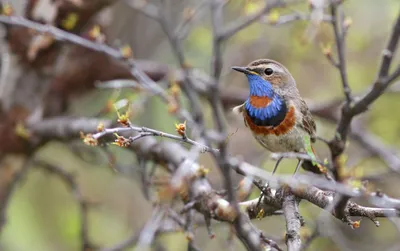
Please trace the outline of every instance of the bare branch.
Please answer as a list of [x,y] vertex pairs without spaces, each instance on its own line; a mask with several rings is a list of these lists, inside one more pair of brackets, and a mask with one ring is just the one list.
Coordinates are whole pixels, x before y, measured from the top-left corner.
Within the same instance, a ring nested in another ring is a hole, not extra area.
[[100,251],[119,251],[126,250],[126,248],[133,246],[138,243],[140,237],[144,235],[148,235],[148,238],[152,240],[158,235],[165,233],[176,232],[180,232],[181,228],[182,222],[178,223],[170,218],[166,218],[163,211],[161,211],[165,209],[160,209],[160,206],[157,206],[153,211],[151,217],[137,233],[132,233],[132,235],[126,239],[119,243],[107,248],[100,249]]
[[[345,53],[345,32],[343,23],[344,21],[344,16],[341,2],[338,4],[334,2],[331,2],[331,11],[332,19],[331,21],[334,32],[338,57],[338,61],[337,62],[333,59],[331,54],[329,52],[327,55],[333,65],[337,67],[340,73],[343,90],[345,95],[346,101],[342,109],[343,113],[347,110],[349,110],[353,99],[352,96],[348,81],[347,72]],[[335,155],[335,150],[333,145],[329,144],[330,149],[332,154],[333,172],[335,180],[342,182],[342,177],[340,176],[340,172],[343,167],[339,165],[337,159],[339,155]],[[341,218],[345,218],[344,216],[345,212],[343,211],[346,207],[348,201],[350,197],[338,195],[343,199],[336,204],[335,211]]]
[[207,6],[208,2],[208,1],[204,0],[200,0],[195,7],[187,9],[187,15],[181,23],[177,25],[174,32],[174,36],[179,40],[183,40],[187,35],[189,33],[190,27],[194,25],[196,19],[199,19],[195,17],[201,16],[198,18],[200,18],[205,15],[202,13],[204,13],[203,9]]
[[150,18],[154,19],[158,19],[160,16],[160,12],[158,8],[153,4],[152,4],[145,0],[127,0],[126,2],[133,8],[138,10],[145,15]]
[[318,229],[318,226],[316,226],[313,231],[311,235],[303,241],[302,245],[300,250],[307,250],[308,248],[314,240],[320,236],[320,233]]
[[[200,147],[202,152],[220,152],[218,151],[220,150],[211,148],[205,145],[203,145],[191,139],[184,135],[185,136],[179,136],[167,133],[153,129],[145,127],[139,127],[132,125],[128,126],[130,127],[123,127],[107,128],[103,130],[102,131],[92,135],[93,139],[99,139],[107,135],[118,133],[137,132],[141,134],[137,135],[138,136],[156,136],[168,138],[186,143],[196,146]],[[132,141],[137,139],[139,138],[137,138],[129,140]]]
[[346,98],[347,106],[351,104],[353,98],[352,97],[351,90],[348,82],[346,62],[345,55],[345,32],[343,24],[344,20],[344,15],[342,5],[331,4],[331,10],[332,20],[331,20],[334,31],[338,56],[338,66],[340,73],[344,93]]
[[288,251],[299,251],[301,247],[300,230],[301,225],[300,216],[298,205],[298,201],[296,201],[296,197],[288,191],[285,192],[288,193],[284,195],[282,206],[286,222],[286,230],[287,228],[286,237],[286,242],[288,247]]
[[[167,92],[151,79],[142,71],[137,66],[135,62],[132,58],[128,58],[119,50],[113,48],[105,44],[94,42],[69,32],[60,29],[50,25],[42,24],[28,20],[22,17],[0,15],[0,23],[28,28],[32,29],[39,32],[52,35],[57,41],[66,41],[90,49],[94,51],[101,52],[113,58],[126,63],[130,68],[131,74],[140,81],[145,89],[158,96],[165,102],[168,103],[171,101],[171,97],[167,93]],[[178,112],[181,118],[191,123],[193,122],[189,112],[179,109]],[[194,122],[192,126],[196,127]]]
[[268,4],[265,4],[264,7],[259,10],[255,13],[253,14],[233,22],[227,25],[225,29],[220,31],[218,36],[220,40],[225,40],[236,34],[239,31],[245,28],[253,23],[264,15],[265,15],[273,9],[276,8],[280,8],[292,3],[301,2],[299,1],[294,0],[290,1],[276,0],[272,2],[268,2]]
[[31,160],[24,160],[24,162],[20,168],[10,168],[8,164],[1,162],[4,160],[0,157],[0,175],[1,173],[0,184],[0,235],[3,229],[3,228],[6,223],[7,219],[6,215],[8,206],[12,195],[15,189],[16,185],[28,171],[31,165]]
[[[278,26],[290,23],[296,21],[303,20],[301,21],[311,20],[311,16],[309,15],[297,12],[293,12],[295,13],[285,15],[281,15],[277,20],[270,21],[270,20],[263,21],[269,24],[274,26]],[[321,21],[327,22],[331,22],[332,18],[332,17],[328,15],[324,15],[323,20]]]
[[[185,58],[184,52],[179,37],[174,34],[169,21],[166,16],[164,11],[161,11],[157,6],[151,5],[153,9],[157,9],[157,15],[150,17],[158,22],[168,39],[178,61],[181,68],[182,68],[184,76],[183,83],[183,89],[188,97],[188,100],[193,111],[194,119],[198,124],[203,125],[203,113],[201,107],[200,101],[198,95],[193,88],[194,85],[190,76],[190,71],[188,63]],[[127,1],[129,5],[133,8],[146,14],[146,8],[132,4],[131,2]],[[204,129],[200,127],[200,134],[202,134]]]
[[165,210],[164,210],[159,206],[154,209],[151,217],[147,222],[140,233],[138,237],[137,246],[135,247],[139,250],[146,250],[149,248],[153,241],[155,237],[157,231],[165,214]]
[[[342,108],[342,116],[338,124],[335,137],[332,140],[329,145],[331,151],[333,166],[333,172],[336,180],[341,182],[342,178],[340,174],[343,167],[338,160],[338,158],[344,151],[348,133],[352,121],[355,116],[365,111],[370,104],[379,97],[391,82],[397,77],[395,72],[395,76],[391,77],[387,80],[391,61],[391,55],[396,50],[398,41],[400,36],[400,11],[387,48],[383,57],[382,64],[378,74],[376,83],[373,84],[373,89],[362,99],[353,104],[352,101],[351,91],[348,84],[346,69],[346,63],[344,53],[344,37],[346,33],[343,24],[343,15],[340,2],[338,5],[332,2],[331,4],[332,24],[334,29],[338,54],[339,60],[338,65],[341,76],[343,88],[346,98],[346,102]],[[347,208],[347,204],[350,197],[342,195],[340,200],[336,205],[335,210],[340,218],[345,218],[346,212],[343,211]],[[387,81],[383,84],[382,81]],[[398,74],[400,75],[400,70]]]
[[[258,246],[253,240],[258,231],[249,230],[246,226],[246,216],[241,214],[242,219],[239,220],[229,202],[217,195],[211,188],[206,179],[201,178],[193,180],[193,177],[198,177],[202,167],[196,163],[191,161],[183,161],[187,164],[182,165],[182,161],[185,160],[188,153],[182,146],[173,142],[163,142],[157,143],[153,137],[147,137],[140,141],[136,141],[130,146],[134,151],[143,158],[149,160],[154,160],[164,163],[169,163],[176,168],[175,175],[180,174],[171,180],[171,184],[179,190],[185,184],[183,180],[191,180],[191,188],[194,198],[200,198],[194,207],[197,211],[210,216],[217,220],[226,221],[230,221],[234,219],[235,224],[241,224],[242,228],[238,228],[243,236],[238,237],[247,239],[248,244]],[[339,183],[328,182],[321,177],[299,174],[294,177],[282,175],[274,175],[261,169],[229,157],[229,167],[235,170],[239,173],[251,177],[259,177],[266,181],[273,187],[278,187],[284,184],[289,185],[293,194],[300,198],[307,200],[325,210],[333,201],[334,193],[320,190],[315,187],[319,187],[333,191],[338,194],[342,194],[352,197],[366,197],[374,204],[378,204],[383,208],[373,208],[360,206],[350,201],[347,205],[347,208],[350,216],[358,216],[367,217],[373,219],[377,217],[398,217],[399,213],[396,208],[400,209],[400,200],[394,199],[380,193],[370,194],[364,192]],[[240,203],[240,207],[244,209],[248,217],[255,218],[259,216],[260,208],[264,210],[262,217],[272,214],[282,207],[280,200],[273,195],[267,193],[263,201],[262,207],[257,209],[258,199]],[[84,119],[80,119],[81,123],[81,128],[79,128],[78,123],[72,123],[66,119],[60,119],[58,123],[63,122],[67,124],[75,124],[75,133],[69,132],[71,137],[77,137],[78,132],[85,128],[88,129]],[[49,130],[49,122],[42,122],[47,125],[48,130],[44,131],[33,132],[35,135],[40,136],[39,132],[43,134],[49,133],[54,136],[58,131],[63,137],[67,136],[63,130]],[[97,127],[97,123],[92,123],[93,131]],[[63,128],[66,126],[58,125],[54,128]],[[38,128],[42,128],[39,122]],[[111,124],[105,120],[104,123]],[[180,166],[183,168],[179,171]]]
[[355,139],[361,144],[363,148],[367,149],[370,152],[377,156],[384,161],[387,166],[394,171],[400,172],[400,157],[399,153],[397,149],[392,149],[388,147],[377,137],[363,128],[359,122],[356,120],[352,128],[351,136]]
[[[225,138],[226,132],[226,128],[220,95],[220,88],[219,84],[222,68],[222,43],[224,39],[220,34],[223,22],[223,12],[224,0],[213,0],[211,3],[211,9],[213,33],[213,55],[211,67],[212,76],[215,81],[211,86],[208,98],[212,108],[214,121],[221,138]],[[216,158],[224,178],[224,183],[228,199],[238,214],[238,216],[233,223],[238,237],[243,243],[248,250],[262,250],[260,239],[259,231],[253,227],[247,216],[243,215],[240,211],[233,188],[233,183],[231,177],[231,170],[227,160],[226,143],[223,141],[219,141],[220,155],[213,155]]]
[[[400,32],[400,12],[383,56],[380,68],[371,90],[360,99],[353,101],[352,93],[348,82],[345,53],[345,37],[347,30],[345,26],[341,0],[331,0],[331,16],[324,16],[322,21],[330,21],[335,35],[338,59],[329,58],[339,71],[346,100],[340,120],[335,113],[342,100],[335,100],[323,107],[316,107],[313,111],[334,122],[338,121],[337,134],[329,144],[333,160],[328,164],[318,163],[336,171],[335,177],[338,182],[330,181],[314,175],[276,175],[229,156],[226,146],[226,128],[223,106],[235,102],[243,102],[248,93],[236,95],[231,89],[220,91],[220,81],[223,64],[222,49],[225,41],[275,8],[301,1],[279,0],[271,1],[254,14],[233,22],[223,27],[223,8],[227,1],[215,0],[201,2],[196,8],[201,9],[204,3],[210,4],[213,34],[213,56],[211,66],[211,75],[198,76],[196,71],[189,66],[181,40],[186,36],[188,27],[192,23],[193,17],[184,19],[180,27],[174,30],[164,8],[143,0],[127,1],[133,7],[160,24],[170,43],[181,69],[176,71],[179,83],[188,98],[194,116],[180,107],[176,115],[181,119],[188,120],[192,129],[197,129],[193,140],[186,135],[185,129],[180,129],[176,135],[145,127],[134,126],[128,120],[123,127],[111,127],[115,124],[108,120],[102,120],[106,127],[98,127],[100,120],[94,119],[55,118],[26,124],[27,128],[31,133],[27,140],[35,147],[53,139],[68,140],[78,138],[80,131],[88,133],[93,141],[101,140],[114,133],[122,134],[119,143],[138,155],[142,169],[146,168],[145,161],[150,161],[161,166],[171,175],[169,180],[162,183],[175,198],[179,197],[185,204],[183,211],[187,212],[186,219],[175,215],[172,209],[156,205],[152,216],[139,233],[135,233],[126,240],[106,250],[121,250],[137,243],[139,249],[149,248],[157,235],[167,229],[174,231],[183,227],[187,233],[192,234],[193,212],[196,211],[204,217],[207,228],[211,234],[211,219],[232,224],[238,237],[248,250],[262,250],[265,243],[276,249],[281,250],[274,242],[268,239],[251,223],[250,219],[282,214],[282,209],[286,222],[287,232],[286,239],[288,250],[301,250],[302,245],[300,237],[301,218],[298,207],[301,198],[319,207],[345,223],[352,223],[351,216],[369,217],[378,227],[377,217],[400,217],[400,199],[389,197],[380,192],[372,193],[364,188],[355,188],[344,182],[340,174],[341,165],[337,158],[343,153],[353,118],[367,109],[400,74],[400,66],[396,66],[391,73],[392,58],[397,48]],[[139,68],[137,62],[120,51],[100,43],[96,43],[54,27],[33,22],[23,18],[0,15],[0,22],[27,28],[51,35],[57,40],[69,42],[107,55],[123,62],[130,68],[130,72],[145,89],[169,104],[172,97]],[[87,215],[89,205],[80,192],[77,182],[74,176],[57,167],[44,163],[40,163],[42,168],[58,175],[71,188],[80,206],[82,250],[93,249],[94,245],[89,240]],[[206,178],[207,168],[199,164],[197,159],[201,151],[212,153],[223,175],[225,191],[221,194],[213,189]],[[234,186],[231,176],[231,169],[244,176],[262,191],[263,196],[258,199],[238,203]],[[377,154],[394,170],[400,170],[400,161],[394,152],[389,153],[373,136],[363,137],[361,132],[350,133],[360,142],[364,142],[368,150]],[[203,111],[199,96],[204,95],[210,103],[216,130],[205,131]],[[309,16],[297,12],[277,18],[271,25],[283,24],[297,20],[308,20]],[[293,158],[311,160],[308,155],[296,153],[278,153],[278,158]],[[352,202],[353,198],[365,198],[375,207],[365,207]],[[178,142],[165,141],[159,142],[153,137],[165,137]],[[264,188],[253,178],[260,178],[268,184]],[[7,203],[7,199],[5,204],[0,203],[0,214],[3,216]],[[181,142],[192,145],[191,151],[183,148]],[[143,185],[157,183],[148,181],[144,172]],[[218,150],[210,147],[212,143],[217,143]],[[190,240],[188,249],[196,249]],[[167,76],[168,68],[162,75]],[[164,224],[168,220],[174,224]]]
[[265,236],[263,235],[265,234],[261,233],[261,239],[270,246],[275,249],[279,251],[283,251],[277,244],[275,241],[269,239]]
[[72,190],[72,194],[74,195],[76,200],[79,205],[80,216],[81,226],[80,232],[81,242],[81,251],[89,250],[95,247],[92,243],[89,238],[88,227],[88,210],[91,203],[85,199],[80,189],[75,177],[71,174],[60,168],[49,163],[43,161],[35,160],[33,164],[37,165],[40,168],[47,171],[60,177],[67,186]]
[[[220,89],[219,82],[221,74],[222,68],[222,48],[221,48],[223,40],[219,35],[220,30],[222,26],[223,16],[223,8],[224,0],[213,0],[211,4],[212,19],[213,35],[213,54],[211,62],[211,68],[212,76],[215,81],[210,87],[210,91],[208,95],[208,98],[212,108],[214,121],[219,132],[223,139],[225,138],[226,132],[226,126],[224,121],[224,117],[220,95]],[[225,144],[221,141],[219,147],[220,147],[223,155],[225,155]]]
[[350,107],[342,110],[342,115],[337,128],[337,134],[332,142],[333,151],[333,155],[336,156],[340,155],[344,149],[344,143],[346,140],[350,125],[352,121],[353,117],[367,110],[369,106],[379,97],[381,96],[386,89],[396,78],[400,76],[400,67],[398,67],[392,75],[388,75],[392,60],[392,57],[397,49],[400,35],[400,10],[394,25],[386,48],[383,52],[382,62],[378,72],[376,81],[373,83],[372,88],[368,93]]

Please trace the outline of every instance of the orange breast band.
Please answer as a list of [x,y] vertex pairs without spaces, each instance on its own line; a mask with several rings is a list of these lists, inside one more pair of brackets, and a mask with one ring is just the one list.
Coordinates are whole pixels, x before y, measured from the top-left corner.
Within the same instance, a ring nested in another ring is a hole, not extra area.
[[275,127],[269,126],[258,126],[252,122],[252,121],[250,117],[247,113],[248,112],[244,111],[244,118],[247,124],[254,133],[268,135],[273,134],[277,136],[284,134],[288,132],[294,127],[296,118],[295,117],[295,110],[293,106],[291,106],[284,119],[279,125]]

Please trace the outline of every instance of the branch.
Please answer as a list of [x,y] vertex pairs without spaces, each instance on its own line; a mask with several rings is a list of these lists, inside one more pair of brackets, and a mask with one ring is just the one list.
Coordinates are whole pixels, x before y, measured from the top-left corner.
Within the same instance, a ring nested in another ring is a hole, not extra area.
[[311,235],[308,236],[308,238],[306,238],[304,242],[303,242],[301,247],[300,250],[308,250],[308,248],[314,240],[320,236],[320,232],[318,228],[318,225],[316,225]]
[[[102,52],[117,59],[124,60],[122,54],[117,50],[106,45],[98,44],[75,35],[56,28],[54,27],[40,24],[18,17],[0,16],[0,22],[35,29],[41,32],[47,32],[53,35],[57,39],[63,41],[68,41],[85,47],[93,50]],[[221,98],[223,101],[225,106],[235,105],[239,104],[245,100],[247,96],[245,91],[239,90],[232,90],[228,89],[221,93]],[[388,46],[386,52],[394,50],[396,47],[398,36],[399,22],[398,22],[394,29]],[[400,75],[400,66],[396,71],[388,77],[383,79],[382,83],[386,83],[386,86],[397,77]],[[384,73],[383,69],[387,68],[386,66],[390,63],[391,57],[387,52],[384,56],[384,61],[380,70]],[[145,64],[149,71],[153,71],[156,73],[160,71],[159,65],[155,65]],[[313,113],[322,116],[325,110],[319,106],[314,109],[312,109]],[[364,99],[367,100],[379,93],[372,90],[368,94],[364,95]],[[342,125],[347,120],[343,117],[341,120]],[[162,74],[166,72],[164,68],[161,68]],[[385,160],[393,159],[392,157],[384,158]],[[398,163],[391,161],[386,161],[386,163]],[[356,135],[355,135],[356,139],[361,139]],[[69,127],[71,125],[63,124]],[[381,157],[383,155],[378,153]],[[197,91],[201,91],[198,88]],[[329,111],[332,113],[335,111]],[[383,156],[387,156],[387,153]],[[388,165],[392,167],[394,165]],[[360,104],[362,104],[360,100]]]
[[261,242],[261,235],[260,231],[256,228],[254,226],[251,222],[248,217],[242,214],[239,214],[239,215],[233,224],[234,224],[236,232],[238,237],[249,251],[264,250],[262,247]]
[[[367,151],[373,156],[377,156],[391,169],[397,172],[400,172],[400,159],[398,154],[399,150],[388,146],[383,142],[378,137],[367,130],[363,128],[360,122],[356,120],[351,129],[350,133],[350,137],[359,143],[360,147],[361,147]],[[322,103],[309,104],[309,108],[314,115],[327,120],[335,124],[339,119],[336,114],[336,110],[342,102],[341,100],[337,99],[332,99],[334,100]],[[392,92],[397,94],[399,92],[396,90],[391,90]]]
[[[213,57],[211,61],[211,74],[214,79],[214,84],[212,84],[208,95],[208,99],[211,105],[213,114],[214,121],[221,139],[226,137],[226,128],[220,95],[220,88],[219,84],[222,70],[222,42],[224,41],[224,37],[220,35],[220,30],[222,29],[223,19],[223,12],[224,0],[213,0],[211,3],[212,27],[213,31]],[[239,213],[237,218],[233,223],[238,237],[243,243],[248,250],[262,250],[262,246],[260,244],[260,235],[258,230],[252,226],[247,217],[240,213],[240,210],[236,199],[231,176],[231,169],[227,160],[227,147],[226,142],[220,140],[218,146],[221,150],[219,155],[214,154],[224,178],[224,186],[227,192],[228,199],[235,211]]]
[[[345,29],[343,25],[343,15],[341,7],[341,4],[336,5],[333,1],[331,4],[332,24],[334,29],[338,54],[339,60],[338,65],[341,76],[343,88],[346,98],[346,102],[342,108],[342,116],[338,124],[335,136],[329,144],[331,152],[333,165],[333,172],[336,180],[342,182],[343,178],[341,174],[344,167],[340,164],[339,157],[344,151],[348,133],[352,121],[355,116],[365,111],[369,105],[379,97],[392,81],[400,75],[400,70],[394,72],[394,75],[388,77],[389,69],[393,53],[395,52],[400,35],[400,11],[387,48],[385,51],[377,81],[374,83],[373,88],[365,97],[353,104],[352,101],[351,91],[348,84],[346,69],[346,63],[344,55],[344,43]],[[345,210],[350,197],[343,195],[335,207],[336,212],[341,218],[346,214]]]
[[329,169],[331,169],[331,166],[321,161],[317,160],[315,160],[309,156],[310,155],[304,153],[290,152],[285,152],[281,153],[272,153],[270,158],[278,160],[282,158],[289,159],[293,159],[304,160],[313,161],[317,163],[323,167]]
[[[304,199],[317,206],[325,210],[333,203],[335,194],[332,192],[322,190],[312,186],[308,186],[304,188],[295,188],[291,190],[293,194],[300,198]],[[349,214],[348,216],[352,216],[367,217],[373,220],[379,217],[400,217],[400,211],[394,208],[385,208],[367,207],[361,206],[353,202],[349,202],[347,205],[346,210]],[[343,219],[340,215],[336,215],[333,209],[330,213],[337,218],[343,222]],[[379,199],[377,196],[372,194],[371,196],[372,200]],[[388,201],[388,198],[383,200]],[[394,206],[392,205],[386,205],[389,206]]]
[[68,187],[72,190],[72,194],[74,195],[76,200],[79,205],[80,216],[81,226],[80,232],[81,242],[81,250],[83,251],[90,250],[94,248],[94,246],[89,239],[88,226],[88,211],[90,204],[84,197],[79,187],[76,177],[62,169],[47,162],[35,160],[33,164],[37,165],[40,168],[47,171],[60,177]]
[[386,48],[383,52],[382,62],[378,72],[376,81],[372,85],[372,89],[364,96],[347,109],[343,109],[340,121],[339,121],[337,129],[337,134],[332,142],[332,147],[334,150],[333,155],[336,156],[340,155],[344,150],[344,143],[346,140],[347,136],[353,117],[367,110],[370,105],[379,97],[381,96],[386,89],[394,80],[400,76],[400,66],[391,74],[388,73],[391,65],[393,55],[395,54],[398,45],[400,34],[400,11],[391,32],[391,34]]
[[7,221],[7,209],[10,202],[11,197],[14,192],[16,185],[23,177],[28,171],[30,167],[30,160],[24,160],[24,162],[20,168],[16,168],[9,164],[4,162],[5,159],[0,158],[0,217],[0,235]]
[[287,228],[286,237],[286,242],[288,247],[288,251],[299,251],[301,247],[300,230],[301,224],[299,210],[298,205],[298,201],[296,201],[296,197],[288,191],[285,192],[288,194],[284,195],[282,206],[286,223],[286,230]]
[[[188,100],[192,109],[194,119],[198,124],[203,125],[204,121],[202,108],[200,102],[198,95],[193,89],[194,85],[190,76],[190,68],[186,60],[179,36],[175,35],[173,31],[170,27],[170,23],[165,14],[165,12],[158,7],[152,4],[146,2],[140,5],[134,4],[130,1],[126,1],[128,5],[134,9],[139,11],[147,15],[147,8],[151,8],[149,6],[157,12],[157,15],[149,16],[159,24],[167,37],[170,44],[174,52],[179,64],[182,69],[184,77],[182,87],[188,97]],[[204,129],[200,125],[200,134],[202,134]]]
[[242,18],[227,25],[227,27],[219,32],[218,36],[220,40],[225,40],[236,34],[239,31],[245,28],[253,23],[264,15],[271,11],[272,9],[276,8],[280,8],[292,3],[300,2],[295,0],[285,2],[282,0],[276,0],[272,2],[264,5],[264,7],[259,10],[255,13],[243,18]]
[[205,16],[204,12],[201,11],[207,6],[208,2],[203,0],[198,2],[195,7],[191,8],[187,8],[186,17],[184,12],[184,20],[179,24],[177,26],[174,31],[174,37],[176,37],[176,39],[181,40],[185,39],[189,33],[190,28],[194,25],[196,18],[196,16],[200,16],[200,13],[202,13],[202,16]]
[[337,194],[344,195],[357,198],[362,197],[368,198],[371,202],[375,204],[379,201],[379,206],[385,205],[385,207],[394,207],[394,211],[400,208],[400,200],[387,197],[380,194],[368,193],[362,189],[353,188],[341,183],[336,183],[328,181],[320,176],[309,174],[298,174],[294,177],[291,175],[274,175],[271,173],[249,164],[245,162],[242,162],[234,158],[230,158],[229,161],[230,166],[239,174],[260,178],[267,182],[272,187],[278,187],[285,185],[290,187],[295,195],[301,197],[300,195],[296,194],[296,189],[303,189],[309,186],[327,190],[335,192]]
[[[269,24],[274,26],[278,26],[290,23],[296,21],[300,21],[298,20],[304,21],[311,20],[311,15],[301,13],[297,12],[293,12],[295,13],[285,15],[281,15],[277,20],[265,20],[265,22]],[[325,14],[322,21],[327,22],[331,22],[333,17],[326,15]]]
[[[293,189],[303,187],[304,184],[318,187],[329,190],[335,191],[341,194],[353,197],[361,197],[366,195],[363,192],[345,185],[331,182],[327,182],[327,180],[319,176],[298,174],[295,178],[287,175],[272,175],[272,173],[268,172],[232,157],[231,156],[228,160],[229,166],[239,174],[251,177],[258,177],[268,182],[271,186],[278,187],[283,184],[289,184]],[[31,126],[28,126],[28,129],[35,137],[48,139],[50,138],[55,139],[70,140],[79,137],[79,132],[83,131],[88,132],[95,131],[99,123],[111,126],[112,122],[108,120],[94,119],[77,118],[59,117],[61,118],[48,119],[38,122]],[[149,137],[139,141],[135,141],[130,147],[140,156],[148,160],[155,160],[162,163],[170,163],[178,168],[189,152],[179,144],[172,142],[157,142],[154,138]],[[196,165],[187,170],[187,174],[196,175],[200,167]],[[392,200],[389,204],[393,205]]]
[[[222,27],[223,19],[223,8],[224,0],[213,0],[211,3],[212,27],[213,33],[213,50],[211,64],[211,75],[214,79],[214,83],[210,85],[210,89],[207,97],[212,108],[213,115],[213,119],[215,123],[221,138],[226,138],[226,126],[224,120],[224,116],[220,94],[220,80],[222,68],[222,43],[224,39],[221,37],[219,33]],[[225,162],[224,158],[226,158],[226,146],[225,142],[219,141],[219,147],[221,150],[221,162]],[[225,170],[224,176],[229,178],[229,174],[225,173],[230,171],[221,169],[224,173]]]
[[360,145],[371,153],[377,156],[384,161],[387,166],[393,171],[400,172],[400,157],[398,150],[388,147],[377,137],[365,129],[356,120],[352,129],[351,136],[358,141]]
[[[130,123],[129,127],[123,127],[107,128],[102,130],[102,131],[92,135],[91,137],[97,140],[107,135],[113,134],[117,134],[130,132],[136,132],[140,133],[134,137],[140,136],[144,137],[145,136],[155,136],[169,138],[178,141],[186,143],[192,145],[197,146],[201,148],[201,152],[219,152],[219,150],[211,148],[205,145],[199,143],[187,137],[185,132],[186,128],[183,131],[183,135],[179,136],[160,131],[153,129],[145,127],[138,127],[131,124]],[[130,137],[129,144],[131,144],[134,140],[139,138],[134,138]],[[180,124],[183,125],[185,124]]]
[[100,249],[100,251],[121,251],[125,250],[129,247],[134,246],[138,242],[140,237],[143,236],[145,230],[150,235],[149,238],[155,239],[159,235],[165,233],[171,233],[182,232],[181,228],[184,223],[179,223],[179,224],[175,221],[169,218],[164,217],[164,218],[160,220],[161,217],[164,212],[161,212],[160,206],[157,206],[153,211],[151,217],[137,233],[133,233],[131,236],[119,243],[107,248]]
[[152,19],[158,19],[160,16],[160,10],[155,5],[150,3],[146,0],[127,0],[129,1],[125,1],[128,5],[134,9],[138,10],[142,13],[148,17]]
[[151,218],[149,219],[141,231],[138,237],[136,249],[141,250],[148,250],[154,239],[157,231],[160,226],[166,212],[159,206],[157,206],[153,211]]
[[351,90],[348,83],[347,71],[345,55],[345,34],[346,34],[344,26],[343,27],[344,16],[341,4],[337,5],[335,4],[331,4],[331,12],[332,18],[331,22],[334,30],[335,37],[338,56],[338,66],[340,74],[344,92],[346,99],[346,106],[350,106],[352,99]]
[[[171,180],[171,184],[174,191],[183,191],[189,188],[193,194],[193,198],[199,198],[196,203],[194,209],[203,214],[208,215],[217,220],[232,222],[232,219],[236,219],[241,224],[247,224],[245,218],[239,220],[236,216],[237,214],[230,205],[230,203],[215,193],[206,179],[202,178],[201,173],[204,173],[200,165],[187,159],[189,152],[180,145],[174,142],[158,142],[152,137],[146,137],[139,141],[134,141],[130,147],[136,154],[149,161],[151,160],[161,163],[169,163],[169,166],[173,167],[174,176]],[[339,183],[328,182],[324,178],[313,175],[307,175],[297,174],[295,178],[291,176],[281,175],[274,175],[257,167],[252,166],[247,163],[239,161],[232,157],[228,157],[228,166],[240,174],[250,177],[258,177],[268,182],[271,187],[279,187],[284,184],[291,186],[291,192],[296,196],[307,200],[321,208],[325,209],[333,200],[334,193],[322,191],[316,187],[333,191],[338,194],[346,195],[350,197],[365,197],[369,199],[372,204],[379,204],[380,208],[362,207],[350,201],[348,204],[348,210],[351,216],[359,216],[372,218],[377,217],[399,217],[398,209],[400,209],[400,200],[394,199],[380,193],[370,194],[364,192]],[[75,122],[71,119],[64,118],[56,120],[52,119],[51,122],[56,122],[53,129],[50,128],[50,121],[45,121],[36,123],[34,128],[42,128],[41,123],[45,124],[48,130],[41,130],[35,131],[29,128],[35,136],[47,138],[51,135],[56,138],[66,139],[67,135],[71,138],[77,138],[80,131],[90,129],[84,119],[79,119]],[[281,208],[280,200],[273,196],[264,196],[264,201],[268,206],[262,207],[265,211],[264,216],[268,215]],[[256,206],[258,199],[247,202],[243,202],[239,205],[245,210],[247,216],[251,218],[256,218],[259,211]],[[61,130],[70,127],[61,123],[68,124],[73,124],[76,131],[68,130]],[[91,121],[92,131],[96,130],[98,122]],[[256,232],[251,231],[246,236],[255,236]],[[103,123],[110,125],[112,122],[103,120]],[[186,186],[186,182],[190,182],[190,188]]]
[[[28,20],[22,17],[0,15],[0,23],[28,28],[42,33],[49,34],[59,41],[65,41],[99,52],[103,53],[117,60],[119,60],[127,64],[130,68],[130,72],[136,79],[140,81],[145,89],[161,98],[161,100],[168,104],[171,102],[171,98],[163,88],[162,88],[137,67],[135,60],[126,56],[119,50],[111,47],[105,44],[97,43],[74,34],[65,31],[50,25],[42,24]],[[182,120],[186,120],[190,123],[194,122],[189,112],[182,109],[178,109],[177,113]],[[191,126],[195,128],[195,123]]]

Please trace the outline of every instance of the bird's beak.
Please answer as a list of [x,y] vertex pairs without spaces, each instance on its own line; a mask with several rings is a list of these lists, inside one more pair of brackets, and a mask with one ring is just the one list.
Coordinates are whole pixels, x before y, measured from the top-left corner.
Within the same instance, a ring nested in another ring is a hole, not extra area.
[[244,73],[245,74],[254,74],[256,73],[250,70],[246,67],[233,66],[232,69],[237,71],[240,72]]

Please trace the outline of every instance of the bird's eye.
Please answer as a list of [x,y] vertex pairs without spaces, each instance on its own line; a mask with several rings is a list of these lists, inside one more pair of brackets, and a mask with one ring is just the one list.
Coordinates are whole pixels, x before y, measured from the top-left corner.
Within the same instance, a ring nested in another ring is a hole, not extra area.
[[274,70],[270,68],[266,68],[264,72],[265,72],[266,75],[272,75],[274,71],[272,71]]

